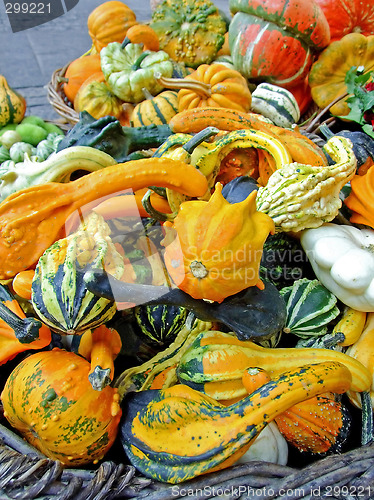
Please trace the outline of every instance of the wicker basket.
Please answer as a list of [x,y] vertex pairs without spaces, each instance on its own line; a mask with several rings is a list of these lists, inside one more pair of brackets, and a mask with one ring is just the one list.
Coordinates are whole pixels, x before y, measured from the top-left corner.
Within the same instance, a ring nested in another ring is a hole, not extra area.
[[57,113],[63,118],[65,125],[70,128],[76,124],[79,120],[79,115],[72,107],[68,102],[63,90],[63,78],[68,67],[70,63],[68,63],[62,68],[56,69],[52,75],[51,80],[47,85],[47,97],[49,102]]
[[146,500],[171,500],[182,497],[201,498],[247,499],[254,498],[263,500],[306,499],[322,498],[331,500],[336,499],[358,498],[365,500],[374,499],[374,443],[339,455],[332,455],[300,469],[263,462],[252,462],[231,467],[225,470],[204,475],[178,485],[172,485],[156,482],[139,475],[133,466],[126,464],[117,464],[113,461],[105,461],[96,470],[64,469],[60,463],[43,457],[40,453],[7,428],[0,424],[0,500],[19,499],[98,500],[103,499],[108,500],[124,498],[134,498]]

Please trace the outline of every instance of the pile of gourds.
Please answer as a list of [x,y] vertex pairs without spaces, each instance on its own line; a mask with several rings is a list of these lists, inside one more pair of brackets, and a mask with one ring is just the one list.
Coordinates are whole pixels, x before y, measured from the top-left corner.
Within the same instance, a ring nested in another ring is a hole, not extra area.
[[[329,0],[273,2],[229,0],[232,19],[227,19],[209,0],[164,0],[154,8],[150,24],[137,23],[135,13],[119,0],[104,3],[87,18],[92,50],[69,65],[63,91],[80,114],[80,122],[60,141],[56,152],[30,172],[26,161],[6,174],[0,209],[0,365],[12,366],[0,391],[5,417],[12,427],[47,456],[71,468],[101,461],[118,438],[127,460],[146,476],[164,482],[176,483],[256,457],[259,440],[277,449],[275,455],[259,455],[286,465],[289,446],[313,455],[342,450],[350,430],[349,406],[362,410],[365,423],[374,403],[372,337],[374,326],[373,258],[374,230],[374,140],[361,130],[342,130],[350,122],[346,75],[352,67],[364,66],[366,72],[373,70],[374,26],[365,20],[362,1],[349,27],[330,11],[338,6]],[[299,119],[313,102],[321,109],[335,102],[329,111],[338,127],[325,130],[326,140],[306,134]],[[0,103],[8,102],[7,113],[0,107],[2,126],[22,122],[27,104],[4,81],[0,81]],[[361,445],[370,442],[372,429],[363,425]]]

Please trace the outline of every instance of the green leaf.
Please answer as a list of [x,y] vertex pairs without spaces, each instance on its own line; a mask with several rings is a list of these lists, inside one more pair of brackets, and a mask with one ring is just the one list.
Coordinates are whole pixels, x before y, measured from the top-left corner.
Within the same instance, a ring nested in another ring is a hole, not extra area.
[[373,125],[365,123],[367,124],[362,125],[362,130],[368,135],[374,139],[374,131],[372,126]]

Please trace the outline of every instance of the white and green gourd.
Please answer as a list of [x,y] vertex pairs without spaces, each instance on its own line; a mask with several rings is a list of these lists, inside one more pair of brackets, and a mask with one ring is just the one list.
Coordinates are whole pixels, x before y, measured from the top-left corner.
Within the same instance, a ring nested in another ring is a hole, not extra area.
[[286,128],[290,128],[300,120],[300,110],[297,102],[292,93],[288,90],[272,84],[266,83],[260,83],[252,93],[251,111],[262,115],[272,121],[275,125]]

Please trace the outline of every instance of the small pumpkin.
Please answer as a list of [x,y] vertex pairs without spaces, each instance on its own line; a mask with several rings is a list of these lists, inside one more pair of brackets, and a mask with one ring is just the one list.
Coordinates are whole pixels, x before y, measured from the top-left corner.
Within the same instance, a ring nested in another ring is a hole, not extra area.
[[264,242],[269,233],[275,231],[271,218],[255,210],[255,202],[256,193],[254,190],[242,203],[230,204],[222,195],[222,185],[217,182],[215,191],[209,201],[195,200],[183,202],[173,223],[173,231],[169,230],[164,240],[165,250],[164,258],[167,269],[174,283],[181,289],[196,299],[205,299],[220,302],[225,298],[249,287],[257,286],[262,290],[264,285],[259,278],[259,266]]
[[283,330],[286,333],[290,333],[296,335],[301,338],[307,338],[310,336],[321,336],[327,333],[329,323],[335,319],[339,314],[339,310],[337,306],[337,298],[325,287],[317,280],[311,280],[304,278],[295,281],[292,286],[283,288],[280,292],[286,302],[287,314],[286,324]]
[[136,127],[155,124],[167,124],[172,117],[178,112],[178,94],[176,91],[166,90],[154,96],[146,89],[144,87],[143,91],[145,99],[135,106],[131,114],[130,120],[131,126]]
[[93,43],[93,45],[98,53],[111,42],[117,42],[121,43],[124,39],[129,28],[137,23],[135,13],[123,2],[115,0],[111,0],[103,3],[94,9],[89,15],[87,21],[88,31]]
[[173,60],[184,63],[188,66],[195,68],[201,64],[210,64],[225,42],[226,23],[218,9],[211,0],[165,0],[156,6],[152,13],[150,25],[158,35],[161,49],[168,53]]
[[135,308],[134,313],[136,329],[144,340],[152,346],[160,349],[169,345],[173,342],[185,324],[188,313],[187,309],[179,306],[170,306],[166,305],[140,305]]
[[93,74],[101,71],[100,58],[100,54],[91,54],[79,57],[70,63],[66,70],[63,79],[64,83],[62,87],[65,94],[71,103],[73,103],[78,90],[86,79]]
[[310,70],[309,77],[309,83],[313,100],[322,109],[326,107],[336,99],[342,97],[339,101],[330,108],[331,114],[338,116],[345,116],[351,111],[346,101],[347,88],[345,82],[345,78],[348,71],[353,67],[363,66],[365,73],[374,70],[374,35],[366,36],[359,33],[349,33],[337,41],[333,42],[324,50],[319,54],[318,58],[313,64]]
[[229,5],[233,17],[229,26],[229,42],[231,55],[235,68],[243,74],[247,79],[255,81],[264,81],[281,86],[288,87],[302,81],[308,73],[312,63],[314,54],[328,45],[330,41],[330,33],[327,21],[320,8],[314,0],[281,0],[274,2],[263,0],[244,1],[240,0],[230,0]]
[[321,8],[329,24],[331,37],[331,42],[338,40],[347,34],[352,32],[356,33],[360,33],[366,36],[374,35],[374,8],[371,0],[316,0],[316,2]]
[[26,109],[26,101],[24,97],[13,89],[11,88],[6,79],[3,75],[0,75],[0,127],[3,127],[9,124],[16,123],[20,123],[25,115]]
[[88,77],[78,90],[74,100],[74,109],[79,113],[86,110],[93,118],[98,119],[110,115],[118,119],[122,126],[127,126],[130,124],[130,116],[133,109],[132,105],[128,103],[125,104],[122,100],[112,93],[105,80],[103,73],[101,71]]
[[329,394],[322,394],[298,403],[276,417],[275,421],[281,433],[286,439],[290,443],[299,450],[305,452],[317,453],[338,452],[348,437],[351,427],[351,418],[346,406],[335,400],[333,396]]
[[158,81],[168,88],[176,88],[180,89],[178,93],[178,108],[179,112],[188,109],[210,106],[234,109],[245,112],[249,111],[251,104],[251,94],[246,80],[237,70],[229,68],[223,64],[214,63],[210,64],[202,64],[193,72],[182,79],[172,79],[162,78]]
[[96,391],[92,388],[88,379],[90,363],[82,357],[61,349],[55,348],[50,351],[42,351],[31,355],[18,364],[7,379],[1,398],[4,408],[4,415],[12,426],[19,431],[26,440],[48,457],[70,467],[97,462],[102,459],[115,440],[121,415],[118,390],[108,386],[101,391]]
[[252,93],[252,97],[251,110],[268,118],[276,125],[280,127],[289,128],[300,120],[300,110],[297,101],[291,92],[278,86],[264,82],[258,85]]
[[156,52],[160,49],[158,36],[151,26],[146,24],[135,24],[129,28],[126,33],[126,37],[123,42],[124,43],[130,42],[135,44],[142,43],[145,50],[150,50]]

